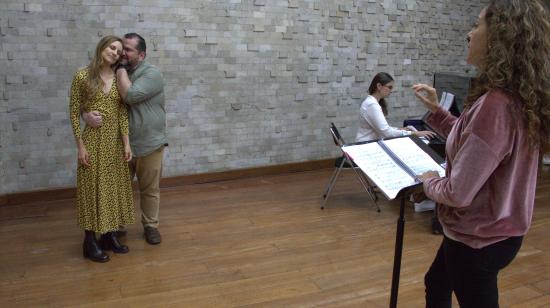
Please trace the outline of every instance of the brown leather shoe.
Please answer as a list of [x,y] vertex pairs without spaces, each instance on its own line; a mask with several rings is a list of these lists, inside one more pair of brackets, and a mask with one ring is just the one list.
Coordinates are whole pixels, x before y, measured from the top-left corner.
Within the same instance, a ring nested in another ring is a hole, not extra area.
[[147,244],[148,243],[152,245],[156,245],[161,243],[161,236],[157,228],[146,226],[148,227],[144,227],[144,233]]

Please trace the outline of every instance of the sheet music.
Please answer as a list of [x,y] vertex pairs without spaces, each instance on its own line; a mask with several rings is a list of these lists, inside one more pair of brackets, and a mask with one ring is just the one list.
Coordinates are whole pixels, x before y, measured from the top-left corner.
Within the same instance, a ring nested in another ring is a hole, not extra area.
[[412,140],[409,138],[395,138],[397,139],[384,140],[384,142],[389,149],[393,152],[411,169],[418,175],[428,171],[437,171],[441,177],[445,177],[445,170]]
[[448,111],[451,107],[454,99],[454,95],[452,93],[444,92],[443,93],[440,102],[440,104],[443,109]]
[[411,186],[415,184],[415,180],[400,167],[376,142],[347,146],[342,148],[353,160],[358,166],[382,191],[389,199],[394,199],[400,190],[405,187]]

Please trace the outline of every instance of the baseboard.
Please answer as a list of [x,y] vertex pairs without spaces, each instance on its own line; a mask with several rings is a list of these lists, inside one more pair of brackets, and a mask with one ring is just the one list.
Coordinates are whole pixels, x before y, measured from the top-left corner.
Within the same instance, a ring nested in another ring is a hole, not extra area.
[[240,169],[226,171],[188,175],[164,178],[161,181],[161,187],[171,187],[185,185],[205,183],[229,180],[261,176],[307,171],[334,167],[334,159],[326,159],[322,160],[312,161],[279,165]]
[[44,201],[44,202],[61,200],[74,198],[76,195],[76,188],[73,187],[69,188],[59,188],[44,190],[33,191],[10,194],[5,195],[0,197],[0,206],[9,205],[15,205],[22,204],[39,202]]
[[[161,178],[161,188],[221,181],[253,177],[315,170],[320,169],[329,168],[334,166],[334,158],[328,159],[270,166],[241,169],[207,173]],[[37,191],[25,192],[4,195],[0,195],[0,206],[21,204],[39,202],[54,201],[74,198],[76,194],[76,187],[69,188],[61,188]]]
[[7,195],[0,195],[0,206],[8,204],[8,199]]

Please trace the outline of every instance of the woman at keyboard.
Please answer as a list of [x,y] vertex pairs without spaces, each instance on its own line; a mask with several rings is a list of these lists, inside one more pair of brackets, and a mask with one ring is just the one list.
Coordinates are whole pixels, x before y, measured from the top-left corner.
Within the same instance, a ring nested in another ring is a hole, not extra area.
[[497,274],[514,259],[531,224],[534,206],[539,159],[550,147],[550,27],[547,0],[494,0],[479,13],[478,19],[467,36],[468,46],[467,62],[478,69],[478,74],[466,99],[464,110],[458,119],[438,106],[436,90],[422,83],[413,86],[416,95],[431,112],[427,122],[447,136],[446,148],[447,164],[445,177],[440,177],[436,171],[420,175],[426,195],[438,203],[438,217],[445,235],[437,254],[425,277],[426,293],[426,307],[451,307],[453,291],[461,307],[498,307]]
[[388,113],[387,104],[385,100],[392,92],[394,85],[394,79],[387,73],[381,72],[376,74],[371,83],[368,90],[370,95],[361,103],[359,126],[356,137],[356,142],[367,141],[392,137],[411,135],[411,134],[429,138],[435,136],[435,133],[428,131],[413,131],[403,128],[396,128],[389,125],[385,117]]

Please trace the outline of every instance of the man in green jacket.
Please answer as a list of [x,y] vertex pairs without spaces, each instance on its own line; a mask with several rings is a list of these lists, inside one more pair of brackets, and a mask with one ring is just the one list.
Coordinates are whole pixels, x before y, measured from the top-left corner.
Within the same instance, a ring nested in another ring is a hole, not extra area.
[[[138,33],[127,33],[123,39],[123,53],[121,59],[121,66],[116,69],[118,91],[123,100],[128,106],[130,133],[130,143],[134,158],[130,161],[131,177],[137,176],[140,194],[140,205],[142,212],[141,220],[143,225],[145,238],[148,243],[153,245],[161,243],[161,236],[158,230],[159,221],[160,183],[164,147],[167,143],[166,132],[166,120],[163,76],[158,68],[145,61],[146,53],[146,42]],[[96,127],[101,126],[101,116],[97,111],[83,114],[83,118],[89,126]]]

